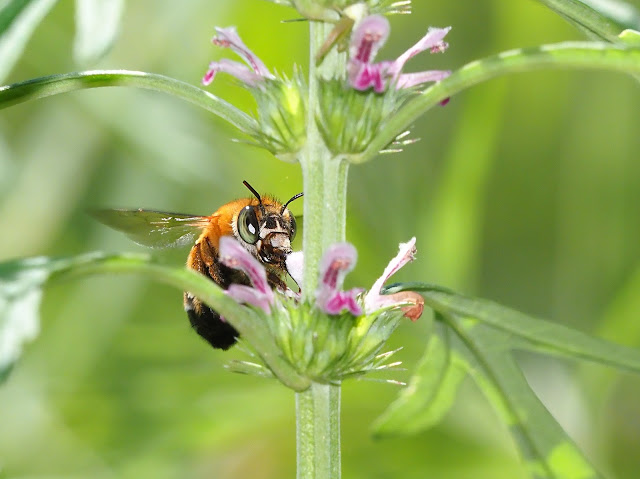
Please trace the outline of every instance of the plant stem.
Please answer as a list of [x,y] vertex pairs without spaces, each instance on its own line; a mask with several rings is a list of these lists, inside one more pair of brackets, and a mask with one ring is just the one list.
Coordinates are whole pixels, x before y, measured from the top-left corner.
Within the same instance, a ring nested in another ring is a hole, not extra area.
[[211,112],[235,126],[244,133],[250,135],[259,130],[259,126],[255,119],[225,101],[202,89],[187,83],[166,76],[143,72],[122,70],[96,70],[47,76],[5,86],[0,86],[0,109],[31,100],[84,89],[103,87],[128,86],[152,90],[169,94],[199,106]]
[[302,171],[305,197],[304,204],[304,227],[303,248],[305,259],[303,278],[303,300],[311,301],[318,284],[318,268],[323,251],[331,244],[345,241],[347,162],[343,157],[333,157],[326,146],[316,123],[319,101],[319,92],[318,83],[321,78],[332,78],[343,75],[346,67],[346,56],[333,51],[328,54],[320,66],[315,65],[315,53],[332,27],[321,22],[310,22],[309,96],[307,102],[307,141],[300,155],[300,162]]
[[[312,301],[318,284],[319,264],[324,250],[331,244],[345,241],[346,211],[346,193],[348,162],[342,157],[334,157],[328,149],[316,124],[319,107],[319,91],[318,84],[320,80],[343,76],[346,68],[346,56],[333,51],[328,54],[320,66],[316,66],[315,55],[333,25],[311,21],[310,26],[310,52],[307,109],[307,142],[300,156],[305,197],[304,208],[305,223],[303,241],[304,261],[303,284],[303,301]],[[340,479],[340,384],[323,384],[312,382],[309,389],[296,393],[297,445],[297,479]]]
[[297,426],[296,430],[297,448],[297,479],[337,479],[341,478],[340,459],[340,403],[341,385],[323,384],[313,382],[307,391],[296,393],[296,406]]

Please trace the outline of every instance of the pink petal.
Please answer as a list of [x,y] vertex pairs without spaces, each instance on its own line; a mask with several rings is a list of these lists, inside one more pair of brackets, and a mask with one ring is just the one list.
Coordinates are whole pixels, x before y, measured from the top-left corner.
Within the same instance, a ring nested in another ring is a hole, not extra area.
[[330,246],[324,254],[320,264],[321,286],[333,289],[337,289],[341,288],[346,274],[353,269],[357,260],[357,252],[354,246],[349,243],[338,243]]
[[414,236],[409,242],[400,244],[398,254],[389,262],[382,275],[374,284],[364,299],[365,310],[368,314],[381,308],[382,307],[397,304],[393,299],[394,295],[381,295],[380,292],[385,282],[403,266],[415,258],[416,249],[415,245],[416,239]]
[[345,309],[355,316],[362,314],[362,309],[357,300],[358,295],[364,290],[360,288],[355,288],[348,291],[335,291],[333,295],[327,298],[323,306],[323,311],[329,314],[334,315],[340,314]]
[[216,73],[221,72],[228,73],[249,86],[259,86],[265,78],[255,73],[246,66],[237,62],[225,59],[223,59],[218,62],[214,62],[210,63],[209,68],[202,81],[205,86],[211,83]]
[[211,66],[208,71],[206,73],[202,80],[202,84],[206,86],[210,84],[213,80],[217,71],[214,67],[212,70]]
[[356,62],[350,62],[348,67],[349,71],[349,81],[352,87],[360,91],[366,91],[372,86],[377,93],[384,93],[386,86],[386,75],[389,64],[389,62],[382,62],[373,64],[369,64]]
[[392,76],[397,77],[407,61],[417,54],[428,49],[436,48],[437,51],[445,51],[447,44],[442,41],[443,39],[451,29],[451,27],[441,28],[434,28],[430,27],[426,35],[394,61],[392,66],[390,67],[389,72]]
[[361,314],[361,309],[357,301],[357,296],[361,290],[352,290],[345,292],[341,291],[345,276],[355,265],[357,258],[357,252],[353,245],[346,243],[339,243],[329,247],[323,256],[320,266],[320,283],[316,292],[316,306],[321,310],[329,314],[339,314],[345,309],[356,315]]
[[451,72],[450,71],[433,70],[429,71],[419,72],[414,73],[400,74],[395,85],[397,89],[406,88],[410,88],[428,82],[435,82],[440,81],[450,76]]
[[263,265],[255,258],[237,241],[232,237],[224,236],[220,238],[219,249],[219,259],[221,263],[228,267],[243,271],[249,278],[254,288],[259,292],[269,297],[271,302],[273,298],[273,293],[267,281],[267,277]]
[[259,308],[268,313],[273,299],[272,294],[271,296],[264,294],[253,288],[245,285],[231,284],[227,290],[226,293],[238,302],[252,305]]
[[356,27],[352,33],[349,52],[349,56],[352,60],[364,63],[372,63],[378,51],[384,44],[388,37],[390,28],[389,21],[384,17],[380,15],[372,15],[363,19]]
[[273,79],[275,78],[260,59],[243,43],[234,26],[225,28],[216,27],[217,36],[212,39],[212,41],[215,45],[227,48],[231,48],[234,52],[243,58],[251,67],[256,74],[261,77]]

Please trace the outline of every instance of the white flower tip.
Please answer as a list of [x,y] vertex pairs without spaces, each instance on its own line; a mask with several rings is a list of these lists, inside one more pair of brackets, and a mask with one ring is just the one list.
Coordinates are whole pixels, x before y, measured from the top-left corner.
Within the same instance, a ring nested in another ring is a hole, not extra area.
[[301,290],[303,287],[303,277],[304,255],[303,251],[296,251],[289,254],[286,260],[286,264],[287,272],[300,288]]
[[417,251],[416,244],[416,237],[412,237],[408,242],[404,243],[400,243],[399,248],[399,252],[404,252],[403,256],[409,256],[409,261],[413,261],[415,259],[415,255]]

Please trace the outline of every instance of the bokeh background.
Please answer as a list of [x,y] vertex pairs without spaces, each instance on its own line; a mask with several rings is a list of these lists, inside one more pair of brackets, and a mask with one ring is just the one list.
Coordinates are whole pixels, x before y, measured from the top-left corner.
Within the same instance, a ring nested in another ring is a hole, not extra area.
[[[400,154],[384,156],[350,170],[348,238],[359,250],[359,264],[349,278],[351,285],[370,285],[397,250],[397,244],[416,234],[420,258],[396,279],[433,281],[622,343],[640,347],[640,89],[632,77],[604,72],[546,71],[493,80],[454,97],[446,107],[434,109],[411,129],[421,141]],[[272,381],[226,373],[224,364],[242,353],[213,351],[189,329],[179,291],[134,277],[100,277],[74,280],[48,288],[42,307],[42,331],[0,390],[0,478],[283,478],[295,476],[294,395]],[[0,112],[0,259],[37,255],[73,255],[95,250],[122,252],[145,250],[86,216],[91,207],[140,207],[207,215],[229,200],[246,194],[241,180],[249,180],[257,189],[286,199],[302,189],[299,167],[277,161],[261,150],[233,141],[239,134],[206,112],[164,95],[133,89],[115,88],[78,92],[19,105]],[[304,22],[280,23],[297,16],[292,10],[257,0],[207,1],[138,0],[127,4],[120,35],[112,51],[96,65],[75,65],[72,60],[73,2],[60,2],[39,27],[6,83],[86,68],[121,68],[166,74],[197,85],[210,60],[230,55],[210,45],[214,25],[236,25],[245,42],[272,68],[290,75],[294,61],[306,69],[308,27]],[[442,424],[415,437],[373,441],[368,427],[398,393],[396,386],[353,380],[343,385],[343,473],[345,478],[524,478],[524,472],[507,430],[471,382],[465,383],[454,407]],[[528,379],[545,403],[597,466],[612,478],[640,477],[640,378],[597,366],[530,356],[520,357]],[[579,33],[553,13],[531,0],[416,1],[413,16],[392,17],[392,36],[379,57],[393,58],[423,35],[428,26],[453,26],[446,55],[415,57],[406,69],[457,68],[469,61],[508,49],[581,38]],[[405,346],[400,356],[410,370],[426,344],[426,323],[400,326],[388,347]],[[210,90],[247,111],[254,108],[248,93],[221,74]],[[164,262],[181,265],[188,251],[153,251]],[[409,372],[396,372],[391,378],[406,379]],[[301,201],[291,207],[299,214]]]

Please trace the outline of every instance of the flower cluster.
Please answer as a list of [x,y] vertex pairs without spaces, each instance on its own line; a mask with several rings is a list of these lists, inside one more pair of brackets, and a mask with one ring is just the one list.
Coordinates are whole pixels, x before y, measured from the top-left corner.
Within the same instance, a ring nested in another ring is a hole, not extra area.
[[381,93],[391,86],[397,89],[418,86],[428,82],[440,81],[450,75],[450,71],[432,70],[415,73],[402,74],[402,69],[408,60],[419,53],[428,50],[432,53],[444,52],[449,46],[443,40],[451,28],[429,28],[427,34],[414,45],[393,61],[373,62],[378,51],[385,43],[389,35],[390,28],[388,20],[380,15],[372,15],[361,21],[352,34],[349,51],[348,75],[351,86],[357,90],[366,91],[372,87],[376,93]]
[[[435,53],[444,52],[449,45],[443,40],[451,28],[429,28],[425,36],[395,60],[374,62],[376,55],[388,38],[390,31],[389,22],[383,15],[367,15],[357,23],[351,34],[346,79],[319,79],[319,111],[316,117],[319,129],[328,148],[333,154],[356,155],[364,151],[386,122],[405,102],[417,87],[446,78],[450,71],[433,70],[411,73],[402,73],[407,60],[424,51]],[[256,141],[282,159],[296,161],[296,153],[305,145],[307,128],[305,98],[306,84],[301,75],[295,75],[292,80],[276,77],[254,53],[243,42],[233,27],[216,29],[217,34],[212,41],[217,46],[231,49],[243,59],[246,64],[225,59],[211,63],[202,81],[208,86],[219,72],[232,75],[251,91],[257,101],[260,130],[255,132]]]
[[225,59],[211,63],[202,80],[203,85],[211,84],[218,72],[232,75],[251,91],[256,101],[258,109],[257,113],[260,129],[255,131],[253,136],[257,143],[285,161],[296,162],[296,153],[303,147],[306,140],[306,108],[305,103],[306,87],[301,75],[296,73],[293,79],[275,76],[266,66],[243,42],[234,27],[222,28],[216,27],[216,33],[211,42],[217,46],[231,49],[245,61],[246,65],[238,62]]
[[[409,59],[421,52],[426,51],[433,53],[444,52],[449,45],[443,40],[451,28],[430,28],[424,37],[395,60],[375,62],[375,57],[388,38],[390,31],[388,19],[380,15],[371,15],[361,20],[355,27],[352,33],[349,46],[349,58],[347,66],[347,81],[349,88],[345,89],[342,80],[326,80],[320,83],[320,113],[318,117],[319,128],[328,147],[335,154],[355,155],[351,161],[359,161],[358,154],[365,151],[387,122],[413,95],[416,89],[427,83],[440,81],[450,75],[450,71],[434,70],[412,73],[403,73],[404,66]],[[394,144],[391,148],[384,151],[397,151]]]
[[[379,356],[380,350],[403,316],[415,321],[421,316],[424,306],[424,299],[416,292],[402,292],[389,295],[382,294],[382,288],[385,282],[404,265],[415,258],[415,238],[401,245],[398,255],[390,261],[383,274],[366,294],[360,287],[343,292],[342,287],[346,275],[356,264],[357,252],[351,244],[343,243],[334,245],[327,250],[321,262],[319,286],[315,292],[315,304],[304,304],[294,295],[274,294],[268,284],[263,265],[231,237],[223,237],[220,241],[220,261],[227,266],[245,272],[253,286],[231,285],[226,293],[240,303],[250,305],[270,327],[273,337],[287,359],[300,373],[320,381],[336,381],[380,367],[379,358],[387,359],[388,355]],[[299,252],[290,255],[287,261],[287,269],[296,282],[301,285],[303,254]]]
[[266,80],[275,80],[276,77],[271,73],[265,65],[242,41],[234,27],[221,28],[216,27],[217,35],[212,38],[212,43],[217,46],[224,48],[230,48],[244,60],[250,66],[247,66],[237,62],[224,59],[218,62],[211,62],[208,70],[202,80],[203,85],[208,85],[214,80],[215,76],[218,72],[224,72],[232,75],[248,86],[254,87],[263,86]]

